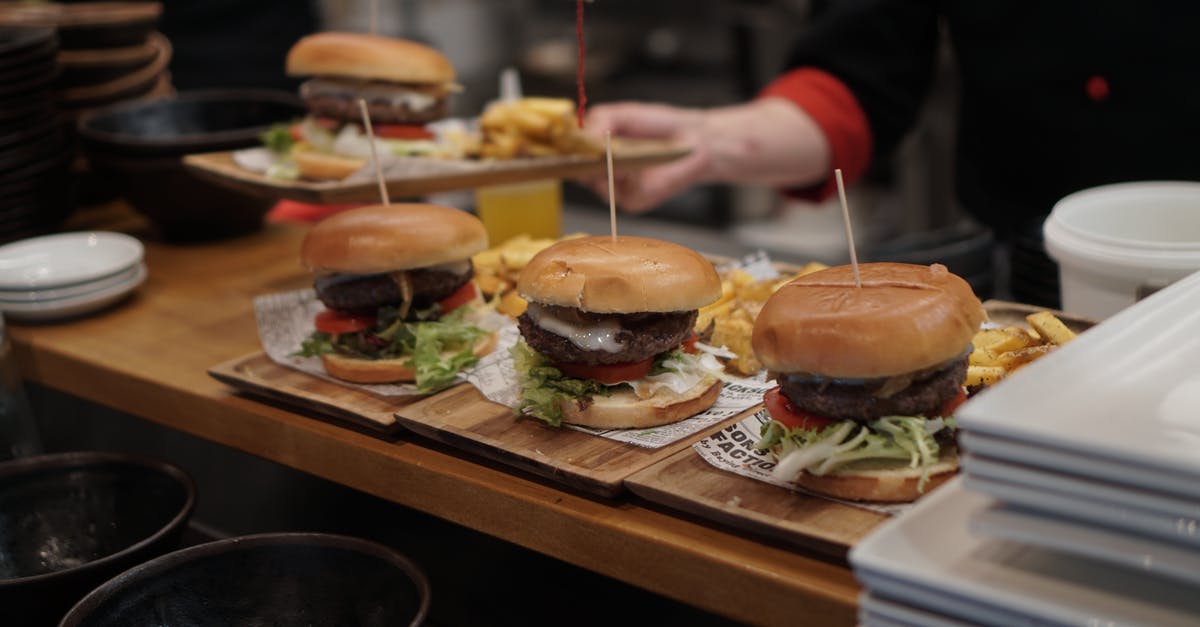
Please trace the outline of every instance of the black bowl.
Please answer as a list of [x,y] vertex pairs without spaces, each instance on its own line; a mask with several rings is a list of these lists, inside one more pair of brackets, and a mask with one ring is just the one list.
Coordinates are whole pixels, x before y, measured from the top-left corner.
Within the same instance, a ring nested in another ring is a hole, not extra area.
[[116,627],[216,625],[328,626],[338,625],[383,626],[421,625],[430,604],[430,588],[424,573],[404,556],[384,546],[356,538],[314,533],[282,533],[231,538],[183,549],[130,569],[87,595],[65,617],[59,627]]
[[0,601],[4,625],[44,625],[60,619],[87,592],[127,568],[174,549],[194,506],[195,486],[188,475],[175,466],[159,461],[125,454],[92,452],[46,455],[0,463]]
[[213,239],[246,233],[258,229],[275,199],[241,194],[212,184],[191,173],[182,163],[182,156],[194,153],[229,150],[256,145],[260,133],[275,123],[286,122],[304,115],[305,109],[298,97],[288,92],[260,90],[212,90],[182,93],[176,97],[114,105],[83,114],[78,121],[78,133],[89,161],[96,174],[113,179],[134,208],[148,217],[168,239],[177,241]]

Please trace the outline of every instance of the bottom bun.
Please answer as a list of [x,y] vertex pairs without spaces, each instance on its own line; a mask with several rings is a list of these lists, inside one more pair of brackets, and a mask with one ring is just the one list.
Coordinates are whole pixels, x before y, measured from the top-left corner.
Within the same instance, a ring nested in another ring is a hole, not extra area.
[[563,422],[589,427],[609,429],[626,428],[645,428],[672,423],[692,416],[712,406],[720,395],[722,383],[714,378],[706,378],[686,392],[679,394],[663,388],[648,398],[638,398],[631,389],[618,391],[609,396],[594,396],[589,404],[576,401],[563,401]]
[[[409,361],[408,357],[388,359],[363,359],[328,353],[320,355],[323,365],[329,375],[342,380],[357,383],[390,383],[415,381],[415,368],[404,364]],[[497,333],[490,333],[478,342],[473,352],[481,357],[493,351],[498,341]]]
[[839,499],[858,501],[897,502],[911,502],[930,492],[955,475],[959,466],[958,448],[952,444],[942,448],[939,455],[939,461],[928,468],[928,478],[921,490],[917,489],[923,472],[921,468],[912,468],[906,464],[890,468],[852,469],[841,469],[819,477],[804,471],[792,482],[806,490]]
[[358,170],[367,162],[363,159],[343,156],[309,150],[300,150],[292,153],[293,159],[302,178],[313,180],[340,180],[344,179]]

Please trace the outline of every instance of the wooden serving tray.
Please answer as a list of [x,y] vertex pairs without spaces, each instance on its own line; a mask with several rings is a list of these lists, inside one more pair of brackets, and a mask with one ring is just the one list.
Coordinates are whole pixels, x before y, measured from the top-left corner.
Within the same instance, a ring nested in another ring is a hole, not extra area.
[[[788,545],[821,551],[843,558],[850,547],[884,519],[887,515],[822,498],[799,493],[718,469],[708,464],[690,448],[629,477],[625,484],[631,492],[647,500],[739,529],[768,537]],[[992,323],[1027,327],[1025,316],[1046,308],[990,299],[983,304]],[[1053,311],[1073,331],[1081,332],[1096,324],[1094,320]]]
[[274,400],[321,416],[349,422],[381,435],[392,435],[402,430],[394,416],[395,409],[417,397],[382,397],[357,388],[339,384],[278,364],[260,351],[219,364],[207,370],[210,376],[240,391]]
[[[391,198],[406,198],[441,192],[486,186],[546,179],[560,179],[604,174],[606,166],[604,155],[525,158],[499,161],[480,161],[423,159],[410,175],[389,175],[386,183]],[[234,163],[231,151],[188,155],[182,160],[192,171],[213,183],[248,194],[322,204],[362,201],[377,201],[379,196],[378,184],[373,180],[349,182],[339,181],[278,181],[244,169]],[[614,167],[626,169],[636,169],[677,159],[688,154],[689,149],[656,141],[621,139],[619,143],[614,142]]]
[[[277,364],[261,351],[211,367],[207,374],[241,392],[270,399],[335,423],[348,422],[383,437],[392,436],[405,429],[464,451],[526,471],[583,492],[611,498],[623,494],[625,478],[684,449],[716,429],[718,425],[659,449],[649,449],[565,428],[552,428],[530,418],[517,418],[509,408],[487,400],[473,385],[463,384],[427,397],[383,397],[358,388],[333,382]],[[739,419],[741,414],[721,423]]]

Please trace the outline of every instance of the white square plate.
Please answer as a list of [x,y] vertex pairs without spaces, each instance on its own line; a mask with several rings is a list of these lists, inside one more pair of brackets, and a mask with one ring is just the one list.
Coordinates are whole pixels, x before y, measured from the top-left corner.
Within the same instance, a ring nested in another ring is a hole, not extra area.
[[1033,443],[1048,447],[1137,464],[1166,472],[1185,473],[1200,480],[1200,341],[1200,273],[1195,273],[1126,309],[1079,336],[1076,340],[1026,367],[976,396],[955,413],[960,427],[966,431]]
[[1194,550],[1200,550],[1200,502],[1153,492],[996,461],[974,453],[963,457],[964,482],[967,487],[990,495],[1002,501],[1041,511],[1048,514],[1070,518],[1096,526],[1121,529],[1137,533],[1149,533],[1163,540]]
[[971,528],[984,535],[1023,543],[1109,562],[1152,576],[1171,578],[1185,584],[1200,586],[1200,552],[1181,548],[1177,545],[1098,527],[1088,526],[1079,522],[1016,507],[999,503],[976,513],[971,519]]
[[[987,619],[940,609],[943,599],[961,599],[1045,622],[1082,625],[1195,625],[1200,614],[1200,595],[1197,588],[1087,558],[1071,556],[1033,546],[981,536],[967,529],[972,516],[996,503],[992,498],[965,490],[959,477],[920,501],[911,510],[881,525],[851,550],[849,558],[857,576],[868,589],[974,622],[996,623]],[[902,584],[898,590],[885,590],[878,585]]]

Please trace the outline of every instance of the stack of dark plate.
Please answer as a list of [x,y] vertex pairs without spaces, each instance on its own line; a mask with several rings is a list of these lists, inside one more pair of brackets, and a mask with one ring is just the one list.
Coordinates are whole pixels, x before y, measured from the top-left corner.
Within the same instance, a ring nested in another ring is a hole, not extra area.
[[73,209],[75,201],[69,166],[74,156],[74,149],[56,113],[54,82],[59,72],[57,60],[58,40],[52,28],[16,28],[0,27],[0,243],[54,230]]
[[168,94],[172,91],[167,70],[172,51],[167,39],[155,30],[162,11],[161,2],[144,2],[0,3],[0,25],[51,27],[56,29],[61,49],[58,59],[62,72],[57,82],[59,107],[70,119],[84,110],[117,102],[161,94]]

